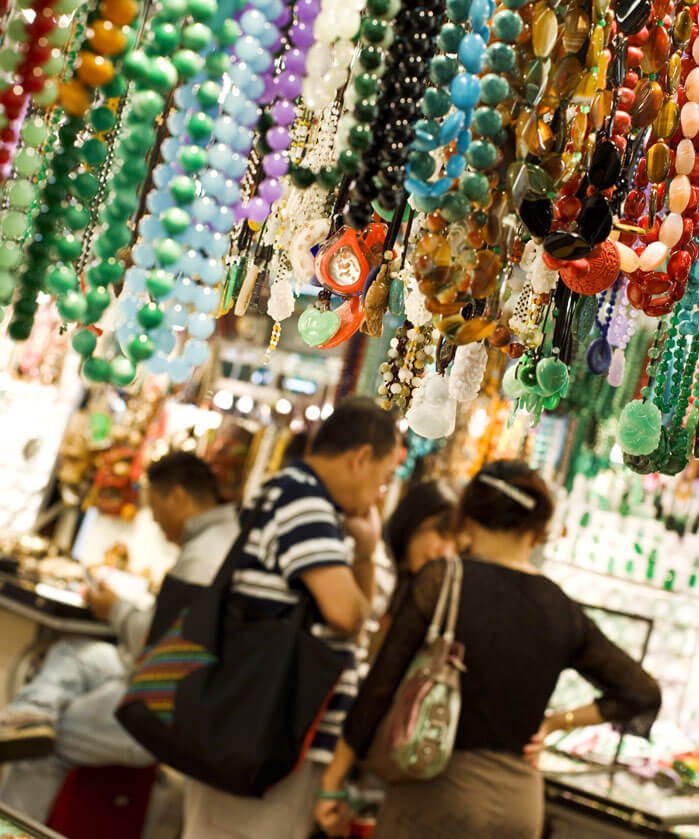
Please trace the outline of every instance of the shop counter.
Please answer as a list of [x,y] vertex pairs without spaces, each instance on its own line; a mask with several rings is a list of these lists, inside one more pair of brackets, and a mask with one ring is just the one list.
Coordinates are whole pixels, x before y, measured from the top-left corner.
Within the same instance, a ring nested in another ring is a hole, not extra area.
[[4,805],[0,805],[0,839],[66,839],[63,836],[41,825],[26,817],[15,812]]
[[61,636],[80,636],[114,641],[114,633],[110,626],[93,618],[89,610],[73,593],[40,583],[29,582],[9,573],[0,571],[0,682],[4,682],[5,700],[9,701],[33,673],[49,646]]
[[568,770],[559,768],[566,759],[556,756],[557,771],[548,770],[545,762],[543,767],[546,781],[547,810],[551,824],[551,839],[619,839],[642,836],[670,839],[699,836],[699,832],[692,826],[699,826],[699,790],[680,790],[662,787],[651,781],[645,780],[622,768],[607,769],[584,766],[570,759]]

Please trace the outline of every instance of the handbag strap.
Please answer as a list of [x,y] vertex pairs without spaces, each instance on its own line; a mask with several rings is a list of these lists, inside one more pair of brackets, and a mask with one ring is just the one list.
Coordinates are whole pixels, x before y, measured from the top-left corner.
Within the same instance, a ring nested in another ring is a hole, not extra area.
[[451,599],[444,637],[446,641],[450,644],[454,643],[456,625],[460,605],[463,571],[463,563],[459,557],[452,557],[452,563],[454,568],[454,572],[451,587]]
[[454,573],[454,565],[452,557],[447,557],[444,577],[432,620],[427,635],[427,643],[433,643],[440,636],[444,622],[451,585]]
[[264,504],[268,497],[265,487],[258,497],[253,508],[249,512],[246,518],[245,524],[241,529],[236,539],[219,569],[210,587],[214,591],[221,593],[227,592],[230,587],[233,576],[243,554],[246,545],[253,529],[258,520]]

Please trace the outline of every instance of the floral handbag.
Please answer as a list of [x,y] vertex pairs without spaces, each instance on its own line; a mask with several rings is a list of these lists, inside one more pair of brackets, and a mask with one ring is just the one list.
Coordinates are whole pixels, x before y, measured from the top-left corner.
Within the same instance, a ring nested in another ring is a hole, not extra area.
[[413,659],[397,691],[391,708],[379,727],[365,762],[367,769],[390,783],[411,780],[429,780],[440,774],[446,767],[452,755],[461,709],[460,674],[465,670],[463,645],[453,640],[459,607],[463,571],[461,559],[452,557],[447,560],[446,572],[431,624],[423,646]]

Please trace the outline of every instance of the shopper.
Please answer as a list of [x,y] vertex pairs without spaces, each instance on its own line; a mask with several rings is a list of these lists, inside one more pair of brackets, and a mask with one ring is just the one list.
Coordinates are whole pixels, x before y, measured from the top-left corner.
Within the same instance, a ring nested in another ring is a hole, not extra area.
[[[87,596],[94,615],[111,623],[119,642],[119,647],[101,641],[69,639],[52,645],[37,677],[22,688],[10,706],[0,713],[0,761],[13,761],[0,790],[0,801],[44,823],[69,767],[100,765],[148,766],[155,761],[119,724],[113,714],[125,691],[127,676],[148,632],[152,611],[119,598],[105,586]],[[209,584],[238,532],[237,517],[231,505],[219,505],[216,480],[209,466],[191,453],[174,453],[152,464],[148,470],[149,501],[153,517],[168,539],[182,548],[170,574],[193,583]]]
[[[246,608],[252,616],[283,616],[304,590],[311,594],[319,612],[314,634],[348,654],[348,667],[341,678],[303,764],[259,800],[234,796],[191,781],[186,797],[184,839],[308,839],[312,829],[315,794],[325,765],[329,762],[345,716],[357,692],[357,673],[350,639],[358,633],[369,611],[374,584],[371,558],[381,531],[375,506],[397,467],[401,447],[394,418],[369,399],[355,398],[343,402],[318,429],[305,460],[290,464],[263,487],[264,500],[243,555],[242,567],[234,575],[234,590],[244,599]],[[354,557],[350,562],[345,534],[354,536]],[[255,506],[251,505],[240,516],[243,527]]]
[[[630,657],[606,638],[586,615],[557,585],[539,574],[529,560],[534,547],[542,541],[554,507],[543,479],[522,463],[500,462],[488,465],[478,473],[463,494],[459,509],[460,525],[471,539],[470,554],[463,558],[463,580],[455,640],[464,643],[466,672],[461,677],[462,705],[454,755],[445,773],[431,781],[392,785],[380,813],[373,839],[540,839],[543,826],[543,781],[533,765],[545,734],[554,730],[598,724],[608,720],[630,722],[637,733],[647,734],[661,702],[658,686]],[[316,815],[329,836],[348,836],[347,807],[337,799],[355,756],[365,756],[408,665],[425,638],[445,572],[445,562],[427,564],[401,604],[383,648],[350,713],[331,765],[324,775]],[[589,705],[545,717],[545,711],[561,671],[572,666],[602,689],[603,697]]]
[[397,567],[397,580],[387,617],[394,615],[403,597],[409,588],[414,577],[427,562],[442,558],[454,549],[452,530],[453,519],[458,497],[451,485],[442,479],[418,482],[409,488],[387,521],[385,529],[385,541]]

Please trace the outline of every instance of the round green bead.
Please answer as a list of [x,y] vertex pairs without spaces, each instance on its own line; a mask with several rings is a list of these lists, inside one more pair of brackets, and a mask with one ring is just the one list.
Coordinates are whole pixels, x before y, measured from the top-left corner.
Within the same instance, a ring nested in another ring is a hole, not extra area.
[[148,330],[154,329],[160,326],[164,317],[163,313],[156,303],[148,303],[141,308],[138,313],[137,318],[141,326]]
[[509,9],[514,10],[518,10],[522,8],[527,4],[528,0],[502,0],[502,5]]
[[32,96],[35,105],[37,105],[41,108],[49,108],[58,98],[58,83],[53,79],[47,79],[44,84],[44,88],[37,93],[33,93]]
[[191,138],[196,141],[207,139],[211,137],[214,126],[214,121],[210,116],[202,112],[196,112],[191,116],[187,122],[187,129]]
[[289,167],[289,175],[296,187],[303,189],[310,187],[315,181],[315,176],[311,170],[305,167],[292,164]]
[[338,184],[340,180],[340,174],[337,168],[322,167],[319,171],[316,177],[317,183],[324,189],[330,191],[334,189]]
[[8,333],[11,339],[16,342],[24,341],[30,336],[33,326],[33,318],[26,318],[17,316],[11,322],[8,329]]
[[128,131],[122,141],[127,151],[142,158],[149,151],[153,144],[155,139],[155,132],[151,126],[143,124],[129,126]]
[[373,139],[373,133],[369,125],[359,123],[352,126],[349,132],[349,147],[357,151],[366,151],[369,147]]
[[497,157],[497,149],[490,141],[482,140],[474,140],[468,148],[466,155],[469,162],[474,168],[482,171],[492,168],[495,164]]
[[12,301],[15,291],[15,280],[12,274],[6,271],[0,271],[0,305],[7,305]]
[[2,217],[2,233],[5,238],[16,239],[23,237],[27,230],[29,224],[29,220],[26,213],[17,211],[8,210]]
[[440,208],[441,198],[429,196],[414,196],[411,200],[418,212],[425,213],[431,213]]
[[[116,116],[112,110],[105,106],[101,106],[90,112],[89,121],[94,129],[99,132],[111,130],[116,123]],[[139,95],[135,94],[134,99]]]
[[211,81],[207,81],[200,85],[196,92],[197,101],[201,105],[203,109],[207,110],[217,105],[222,94],[222,88],[218,83]]
[[70,40],[72,29],[72,22],[62,24],[60,23],[46,36],[49,42],[52,47],[63,48],[67,45]]
[[434,173],[436,166],[434,158],[428,152],[412,151],[408,157],[411,175],[423,181],[427,181]]
[[502,127],[502,116],[496,109],[488,107],[480,107],[474,112],[472,126],[476,133],[484,137],[490,137],[498,133]]
[[95,176],[87,172],[76,174],[72,180],[72,190],[76,196],[84,200],[89,200],[95,197],[99,189],[99,182]]
[[135,93],[132,99],[132,111],[140,119],[146,121],[152,121],[163,111],[165,104],[165,99],[158,93],[152,90],[144,90]]
[[375,17],[365,17],[362,21],[360,31],[363,38],[370,44],[380,44],[385,40],[389,24],[385,21]]
[[130,384],[134,379],[136,375],[136,368],[131,360],[123,356],[118,356],[110,362],[109,378],[112,384],[118,387],[124,387]]
[[343,174],[351,174],[357,171],[359,164],[359,156],[357,152],[351,149],[345,149],[340,154],[338,161],[338,167]]
[[170,183],[170,190],[173,197],[178,204],[182,205],[186,205],[192,202],[197,197],[197,184],[195,180],[189,177],[180,175],[175,177]]
[[490,45],[487,50],[487,54],[486,58],[487,64],[492,71],[500,73],[508,72],[514,68],[516,60],[516,54],[514,49],[509,45],[501,42],[497,42]]
[[496,13],[492,20],[492,31],[494,35],[498,40],[506,42],[514,42],[518,38],[522,31],[523,23],[519,14],[509,9],[505,9]]
[[185,81],[190,79],[197,75],[204,68],[204,59],[194,51],[190,50],[179,50],[172,58],[173,63],[180,77]]
[[220,46],[224,48],[232,46],[238,39],[241,34],[240,26],[233,20],[228,18],[217,28],[214,34],[217,42]]
[[39,170],[42,164],[42,158],[38,151],[31,146],[26,146],[15,155],[14,162],[14,166],[17,173],[21,176],[27,178],[33,177]]
[[150,65],[150,60],[143,50],[137,49],[129,53],[124,59],[122,63],[122,71],[127,79],[134,81],[144,80],[148,72]]
[[455,58],[444,55],[437,55],[432,61],[430,65],[430,78],[437,86],[448,86],[458,73],[458,64]]
[[460,181],[460,188],[466,197],[477,203],[481,203],[488,198],[490,190],[490,185],[487,177],[479,172],[467,172],[462,177]]
[[174,236],[181,234],[186,230],[191,222],[191,217],[186,211],[178,207],[172,207],[165,211],[160,216],[160,220],[165,230],[169,235]]
[[83,366],[82,371],[86,379],[96,383],[105,382],[109,379],[110,371],[109,363],[104,359],[93,356],[85,359]]
[[22,60],[22,53],[7,47],[0,50],[0,69],[6,72],[13,72]]
[[180,29],[172,23],[168,22],[155,24],[151,28],[152,41],[156,44],[161,54],[171,56],[178,48],[180,41]]
[[73,204],[67,208],[65,215],[65,222],[71,230],[76,231],[84,229],[90,221],[90,214],[87,208],[80,204]]
[[421,105],[421,109],[424,115],[428,118],[438,118],[444,116],[448,113],[451,106],[451,98],[445,89],[431,87],[426,90]]
[[125,273],[125,265],[119,260],[112,257],[100,261],[95,267],[99,269],[100,278],[102,282],[96,285],[104,283],[111,284],[119,282]]
[[128,353],[133,360],[137,362],[145,361],[152,356],[155,351],[155,345],[152,339],[147,334],[140,334],[132,339],[128,345]]
[[361,73],[354,78],[354,86],[356,91],[360,97],[365,98],[375,95],[378,90],[378,77],[371,73]]
[[17,267],[22,260],[22,249],[19,244],[13,241],[5,241],[0,246],[0,269],[6,269],[10,270]]
[[33,317],[38,308],[38,303],[35,296],[25,292],[14,302],[14,310],[16,314],[26,317]]
[[77,259],[82,251],[82,240],[71,233],[65,233],[57,242],[57,249],[59,257],[66,262],[71,262]]
[[366,46],[360,51],[359,62],[363,69],[369,71],[374,71],[379,69],[383,64],[383,54],[376,46]]
[[205,65],[207,73],[213,78],[220,78],[230,70],[231,64],[231,58],[227,53],[221,50],[214,50],[205,58]]
[[178,74],[173,63],[168,58],[160,56],[151,60],[146,75],[146,79],[150,87],[161,93],[167,93],[178,84]]
[[465,219],[469,214],[471,209],[469,200],[462,194],[458,192],[453,192],[445,194],[440,209],[440,213],[447,223],[453,223]]
[[48,129],[44,120],[38,116],[31,116],[22,125],[19,133],[26,145],[38,148],[44,143],[48,134]]
[[374,16],[378,16],[388,13],[390,6],[390,0],[368,0],[366,7],[369,14]]
[[106,99],[122,98],[125,95],[128,87],[128,82],[125,76],[117,72],[109,83],[102,85],[100,89]]
[[159,264],[166,267],[172,265],[178,261],[182,254],[182,246],[169,237],[158,241],[155,245],[155,253]]
[[91,167],[98,167],[103,163],[107,156],[107,149],[105,143],[96,138],[91,138],[84,142],[80,150],[81,155],[86,163]]
[[217,0],[188,0],[187,5],[187,13],[196,21],[200,21],[207,20],[214,16],[218,8]]
[[510,97],[512,93],[510,86],[506,79],[501,76],[491,73],[481,77],[481,102],[487,105],[497,105]]
[[154,269],[149,271],[146,280],[146,286],[150,294],[157,299],[170,293],[173,287],[174,282],[174,278],[172,274],[162,269]]
[[97,346],[97,338],[94,333],[86,329],[75,331],[71,342],[74,349],[79,354],[84,357],[91,356]]
[[184,171],[191,174],[195,173],[203,169],[207,164],[207,157],[206,150],[196,145],[191,145],[180,149],[178,156],[178,160]]
[[465,34],[464,28],[460,24],[450,22],[443,25],[439,35],[438,42],[439,47],[445,52],[454,54],[457,53],[461,42]]
[[177,22],[179,18],[181,18],[185,16],[187,12],[187,4],[186,0],[162,0],[158,12],[158,16],[161,20]]
[[93,309],[88,306],[85,313],[81,319],[81,323],[85,325],[89,325],[94,324],[101,320],[104,311],[97,309]]
[[192,50],[196,52],[200,52],[214,40],[213,33],[209,27],[201,23],[194,23],[184,27],[182,34],[182,44],[184,48]]
[[447,7],[447,14],[450,20],[456,23],[465,23],[469,17],[471,6],[471,0],[447,0],[446,9]]
[[35,192],[33,184],[29,181],[24,179],[16,179],[10,186],[7,193],[10,206],[16,209],[26,209],[31,205],[34,199]]
[[87,308],[87,304],[84,296],[80,293],[76,291],[70,291],[63,295],[58,297],[56,301],[57,311],[62,318],[67,321],[79,321],[85,313]]
[[109,305],[111,301],[111,297],[106,287],[102,286],[97,286],[89,290],[86,295],[86,301],[88,306],[93,309],[105,310]]
[[13,41],[22,42],[26,42],[28,38],[25,24],[22,18],[17,17],[11,20],[8,24],[6,29],[8,38]]
[[378,107],[374,98],[366,98],[358,101],[355,105],[354,114],[359,121],[365,123],[374,122],[378,116]]
[[128,192],[117,191],[114,195],[112,202],[112,210],[122,220],[128,219],[138,208],[140,201],[139,196],[132,191]]
[[60,50],[54,49],[49,57],[41,66],[43,71],[46,76],[54,76],[59,74],[63,68],[65,61],[63,56]]
[[139,182],[145,178],[147,171],[147,164],[144,158],[128,156],[127,159],[122,161],[121,166],[121,174],[127,178],[130,183]]

